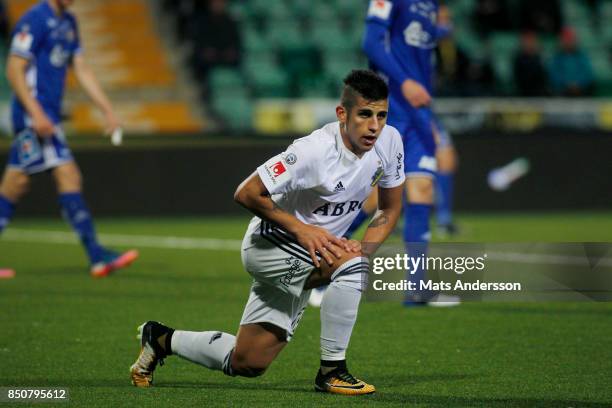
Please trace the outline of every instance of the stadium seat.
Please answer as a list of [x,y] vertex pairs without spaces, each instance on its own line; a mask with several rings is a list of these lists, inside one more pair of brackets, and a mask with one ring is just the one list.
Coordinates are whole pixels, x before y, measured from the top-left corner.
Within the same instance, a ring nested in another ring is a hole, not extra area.
[[242,94],[246,87],[244,79],[239,69],[233,68],[216,68],[211,70],[208,76],[208,82],[209,92],[212,97],[219,95],[231,95]]
[[298,25],[293,21],[279,21],[277,22],[269,22],[265,35],[268,47],[271,45],[278,49],[281,48],[299,48],[303,46],[305,41],[303,33]]
[[248,12],[249,14],[249,18],[255,18],[264,21],[285,21],[290,19],[291,11],[285,2],[274,2],[273,4],[268,0],[250,0],[246,2],[249,6]]
[[252,103],[246,96],[238,97],[235,95],[230,96],[221,96],[213,100],[213,108],[217,114],[221,116],[229,127],[234,130],[244,130],[252,128],[252,118],[253,114],[252,107]]
[[253,59],[245,61],[245,72],[256,96],[261,97],[288,97],[290,94],[289,79],[287,73],[282,70],[280,66],[272,61]]

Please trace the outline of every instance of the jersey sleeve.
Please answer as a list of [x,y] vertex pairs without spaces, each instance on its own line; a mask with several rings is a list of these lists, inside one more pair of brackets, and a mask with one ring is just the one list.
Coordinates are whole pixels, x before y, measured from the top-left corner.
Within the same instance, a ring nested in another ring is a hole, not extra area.
[[370,61],[387,76],[400,84],[410,77],[404,72],[399,64],[389,50],[387,45],[390,25],[392,20],[392,14],[395,12],[393,2],[386,0],[371,0],[367,15],[362,47],[364,52]]
[[26,13],[18,22],[13,30],[10,49],[10,53],[27,59],[31,59],[35,57],[46,35],[47,27],[46,23],[35,13]]
[[393,188],[401,185],[405,182],[404,161],[404,150],[401,135],[394,128],[388,135],[390,139],[385,152],[387,157],[387,161],[385,164],[384,172],[378,185],[383,188]]
[[281,194],[293,191],[307,189],[315,186],[319,183],[321,166],[317,166],[318,158],[316,152],[316,147],[305,141],[298,141],[289,146],[285,152],[273,157],[257,168],[258,174],[270,194]]

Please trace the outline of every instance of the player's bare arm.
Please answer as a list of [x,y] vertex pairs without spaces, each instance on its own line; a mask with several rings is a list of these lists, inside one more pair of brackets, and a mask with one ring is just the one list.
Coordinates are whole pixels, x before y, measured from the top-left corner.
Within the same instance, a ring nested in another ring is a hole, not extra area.
[[114,130],[119,127],[119,123],[116,117],[110,101],[106,95],[94,73],[81,54],[77,54],[73,60],[73,67],[76,77],[80,84],[87,94],[104,115],[106,123],[106,132],[110,133]]
[[31,117],[32,121],[32,127],[39,136],[46,137],[53,135],[54,131],[54,124],[44,111],[41,105],[31,93],[26,80],[26,70],[30,60],[16,55],[9,55],[7,63],[7,78],[16,96]]
[[330,266],[334,264],[334,256],[339,259],[342,254],[338,247],[351,252],[351,248],[346,241],[339,239],[323,228],[303,223],[294,216],[285,211],[274,202],[258,174],[255,172],[241,183],[234,194],[235,201],[259,217],[270,221],[280,226],[288,232],[294,235],[299,243],[308,251],[312,260],[316,267],[320,268],[320,263],[316,255],[318,252]]
[[395,226],[401,214],[402,208],[402,203],[403,185],[388,189],[379,187],[378,191],[379,199],[379,208],[375,214],[366,231],[362,240],[362,250],[365,256],[369,256],[373,254],[389,235]]

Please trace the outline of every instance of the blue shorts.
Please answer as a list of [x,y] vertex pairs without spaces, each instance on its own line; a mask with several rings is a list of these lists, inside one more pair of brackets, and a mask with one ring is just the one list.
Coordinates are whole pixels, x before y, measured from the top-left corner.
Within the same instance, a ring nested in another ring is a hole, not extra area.
[[435,142],[432,140],[427,143],[424,142],[424,137],[434,137],[431,134],[426,136],[419,135],[418,130],[400,123],[393,124],[398,130],[402,136],[405,154],[404,157],[404,171],[408,177],[435,177],[437,172],[437,163],[435,155]]
[[31,128],[26,128],[17,133],[12,143],[9,154],[8,167],[21,170],[28,174],[40,173],[74,160],[71,152],[67,145],[63,131],[60,127],[56,127],[56,132],[53,136],[41,138],[37,136]]

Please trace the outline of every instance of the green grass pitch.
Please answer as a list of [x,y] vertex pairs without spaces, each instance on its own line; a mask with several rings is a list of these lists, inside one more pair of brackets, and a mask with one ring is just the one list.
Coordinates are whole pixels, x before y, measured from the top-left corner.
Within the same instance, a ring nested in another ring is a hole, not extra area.
[[[612,303],[468,303],[452,309],[406,309],[392,302],[363,302],[347,358],[352,372],[377,386],[377,394],[360,398],[324,395],[312,391],[319,355],[319,310],[308,310],[294,338],[264,376],[256,379],[229,378],[172,356],[157,370],[154,389],[137,389],[130,385],[128,369],[139,351],[135,329],[143,320],[154,319],[184,329],[236,331],[251,280],[241,267],[238,251],[140,247],[141,259],[130,268],[104,280],[89,279],[82,250],[76,243],[47,242],[36,237],[37,231],[70,231],[61,220],[16,219],[0,242],[0,267],[12,267],[18,272],[15,279],[0,280],[0,387],[69,387],[72,406],[96,407],[155,406],[352,406],[366,403],[375,406],[470,407],[612,407]],[[465,215],[460,218],[464,233],[460,241],[612,241],[612,213],[589,213]],[[174,219],[98,219],[98,230],[105,234],[190,237],[241,240],[247,221],[246,217],[218,219],[204,218]]]

